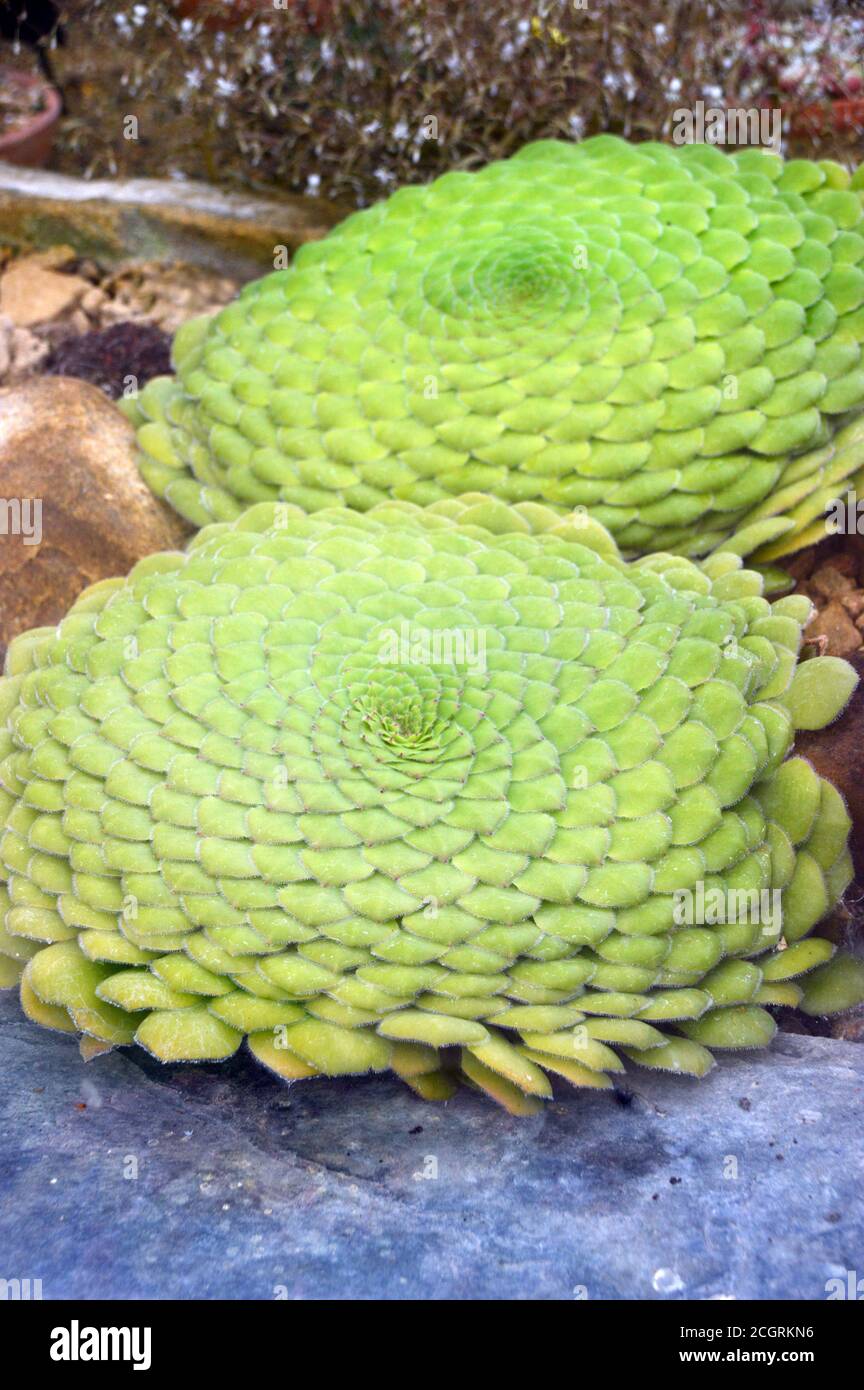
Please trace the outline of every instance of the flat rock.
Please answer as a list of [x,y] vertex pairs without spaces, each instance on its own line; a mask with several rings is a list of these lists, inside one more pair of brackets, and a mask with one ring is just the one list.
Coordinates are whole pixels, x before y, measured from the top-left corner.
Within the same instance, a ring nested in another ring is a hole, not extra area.
[[182,520],[150,493],[140,476],[135,459],[133,429],[122,414],[97,387],[70,378],[49,377],[0,390],[0,645],[28,628],[58,622],[84,587],[100,579],[126,574],[137,560],[154,551],[182,547],[189,534]]
[[292,252],[306,241],[319,238],[353,209],[324,200],[294,195],[264,197],[232,193],[201,182],[148,179],[120,180],[86,180],[41,170],[21,168],[0,162],[0,242],[20,248],[45,247],[62,240],[78,254],[109,264],[135,257],[184,261],[245,280],[273,269],[275,248],[282,245]]
[[42,1278],[44,1298],[417,1299],[824,1299],[826,1282],[860,1266],[864,1221],[862,1206],[864,1047],[827,1039],[780,1034],[770,1052],[725,1058],[702,1083],[635,1070],[625,1077],[626,1094],[564,1092],[541,1116],[517,1121],[466,1090],[445,1106],[426,1105],[393,1078],[375,1077],[285,1085],[243,1056],[221,1066],[159,1066],[139,1050],[114,1052],[84,1064],[74,1039],[40,1029],[22,1017],[14,992],[0,996],[0,1065],[7,1082],[0,1097],[3,1278]]

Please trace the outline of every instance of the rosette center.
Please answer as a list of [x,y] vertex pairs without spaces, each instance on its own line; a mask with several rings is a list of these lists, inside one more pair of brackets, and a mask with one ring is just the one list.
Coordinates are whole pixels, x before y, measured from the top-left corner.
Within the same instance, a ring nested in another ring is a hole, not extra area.
[[427,302],[448,316],[543,319],[589,308],[593,282],[597,272],[586,253],[584,240],[568,229],[567,233],[522,225],[494,234],[484,234],[482,228],[455,250],[451,247],[435,256],[424,277],[424,291]]

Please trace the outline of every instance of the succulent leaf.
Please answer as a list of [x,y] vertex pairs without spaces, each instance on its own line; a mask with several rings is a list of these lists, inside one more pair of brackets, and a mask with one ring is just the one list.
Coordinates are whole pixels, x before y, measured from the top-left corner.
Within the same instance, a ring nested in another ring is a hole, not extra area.
[[864,988],[864,963],[846,952],[838,952],[831,960],[820,966],[802,981],[804,997],[800,1006],[803,1013],[818,1016],[828,1016],[845,1011],[860,1002]]
[[798,668],[785,698],[785,704],[797,729],[818,729],[833,721],[841,712],[851,697],[857,683],[856,674],[847,661],[831,656],[821,656],[802,663]]

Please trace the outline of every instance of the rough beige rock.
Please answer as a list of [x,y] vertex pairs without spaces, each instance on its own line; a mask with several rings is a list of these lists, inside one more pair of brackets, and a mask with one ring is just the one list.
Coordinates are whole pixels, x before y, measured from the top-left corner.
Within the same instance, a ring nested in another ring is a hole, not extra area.
[[0,277],[0,313],[6,316],[19,328],[29,328],[57,317],[73,307],[89,288],[88,282],[73,274],[64,274],[44,268],[34,258],[24,258],[15,262]]
[[0,390],[0,645],[4,648],[12,636],[31,627],[59,621],[82,588],[100,579],[125,574],[138,559],[157,550],[181,547],[190,533],[183,522],[149,492],[136,469],[132,428],[113,404],[94,386],[72,379],[51,377]]
[[[149,261],[126,264],[104,280],[98,290],[91,292],[101,297],[101,303],[93,299],[94,315],[101,327],[120,321],[142,321],[154,323],[171,335],[189,318],[216,311],[234,299],[240,287],[240,281],[232,277],[220,275],[201,267],[180,262]],[[82,307],[89,308],[86,296]]]
[[862,643],[862,635],[846,608],[845,604],[834,597],[826,606],[816,613],[807,628],[806,635],[809,642],[820,637],[825,638],[824,649],[827,654],[843,658],[847,658],[860,650]]
[[48,344],[28,329],[19,328],[6,316],[0,313],[0,387],[12,384],[36,368],[49,351]]
[[825,599],[830,600],[850,591],[854,586],[853,579],[849,573],[845,572],[846,567],[843,563],[847,557],[841,555],[833,558],[814,572],[808,582],[809,586],[816,594]]
[[76,259],[76,251],[66,243],[52,243],[51,245],[30,254],[26,257],[28,263],[52,270],[59,270],[69,267]]
[[864,615],[864,594],[859,590],[853,590],[852,592],[842,595],[841,602],[846,611],[855,622],[860,626],[860,620],[863,613]]

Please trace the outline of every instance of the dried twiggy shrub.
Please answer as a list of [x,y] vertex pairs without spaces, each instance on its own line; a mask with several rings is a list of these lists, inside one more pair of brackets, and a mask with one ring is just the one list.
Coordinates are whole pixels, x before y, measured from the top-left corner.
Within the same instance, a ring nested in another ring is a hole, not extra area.
[[[104,0],[69,0],[65,46],[55,56],[70,108],[62,140],[63,167],[95,173],[171,173],[274,185],[364,205],[405,182],[425,181],[452,167],[476,167],[539,137],[575,138],[605,130],[639,139],[668,137],[674,110],[695,105],[783,105],[786,118],[803,105],[823,101],[826,119],[790,141],[787,150],[857,163],[858,130],[835,131],[829,104],[843,75],[861,65],[854,6],[839,1],[814,8],[790,3],[742,4],[649,0],[634,6],[601,0],[484,0],[483,6],[444,0],[281,0],[282,9],[261,0],[156,0],[121,8]],[[138,115],[138,139],[124,138],[124,118]],[[234,15],[234,28],[216,29],[228,13]],[[806,60],[799,82],[794,64]]]

